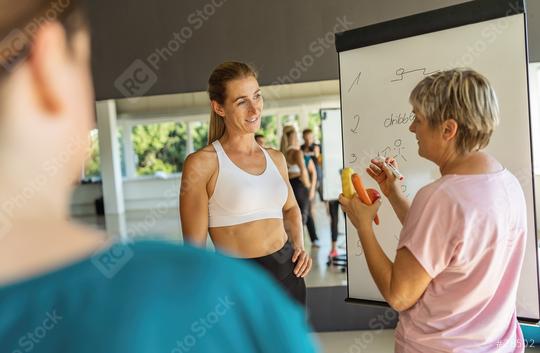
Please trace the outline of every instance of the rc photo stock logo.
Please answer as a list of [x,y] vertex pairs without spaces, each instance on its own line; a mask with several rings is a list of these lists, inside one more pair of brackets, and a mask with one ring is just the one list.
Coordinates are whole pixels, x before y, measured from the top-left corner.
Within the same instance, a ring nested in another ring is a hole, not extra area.
[[115,86],[123,96],[130,98],[142,96],[151,89],[153,85],[157,82],[158,78],[156,74],[145,62],[140,59],[136,59],[115,81]]
[[225,4],[226,0],[210,0],[186,16],[186,24],[177,31],[173,32],[168,40],[163,46],[156,48],[143,60],[139,58],[133,61],[129,67],[115,80],[114,85],[124,97],[137,100],[137,98],[145,95],[154,85],[158,79],[157,73],[161,65],[170,59],[191,39],[195,32],[199,29],[216,14],[218,9]]
[[127,264],[134,255],[134,251],[129,244],[116,243],[106,250],[104,251],[99,251],[92,257],[92,261],[94,265],[106,278],[111,279]]
[[19,61],[27,54],[29,46],[33,38],[42,24],[57,20],[62,13],[70,4],[71,0],[58,0],[51,3],[45,11],[39,16],[35,17],[23,27],[17,28],[13,30],[4,38],[0,40],[0,64],[6,71],[11,72]]
[[29,41],[29,37],[22,31],[18,29],[13,29],[0,43],[0,64],[7,72],[11,72],[21,57],[24,53],[26,46]]

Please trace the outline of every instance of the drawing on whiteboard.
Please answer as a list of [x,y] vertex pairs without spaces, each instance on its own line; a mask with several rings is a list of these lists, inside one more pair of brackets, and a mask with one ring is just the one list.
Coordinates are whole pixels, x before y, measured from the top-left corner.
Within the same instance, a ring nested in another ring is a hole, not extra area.
[[355,119],[356,119],[356,125],[354,129],[351,129],[351,132],[356,133],[358,133],[358,129],[360,120],[360,116],[358,115],[356,115],[352,118]]
[[355,153],[351,153],[349,162],[349,166],[353,165],[354,164],[362,166],[360,167],[368,166],[371,162],[373,158],[373,156],[378,155],[378,153],[375,149],[371,148],[368,150],[362,150],[360,154]]
[[390,117],[384,120],[384,128],[388,128],[395,125],[408,125],[408,124],[413,122],[415,118],[415,114],[412,112],[408,113],[395,113],[397,114],[392,113]]
[[378,156],[386,158],[392,157],[390,156],[391,148],[392,147],[388,146],[386,148],[381,151],[378,155]]
[[358,240],[357,243],[357,248],[355,254],[355,256],[362,256],[363,254],[363,250],[360,240]]
[[403,68],[398,68],[395,73],[398,78],[390,81],[391,82],[396,82],[403,81],[405,75],[416,72],[422,72],[423,76],[428,76],[435,73],[439,72],[441,70],[437,70],[430,72],[426,72],[426,68],[422,68],[409,70],[407,71]]
[[354,78],[353,82],[348,90],[348,93],[350,93],[354,85],[358,85],[359,80],[362,73],[360,72],[359,72],[355,79]]
[[405,195],[407,199],[410,199],[411,194],[407,192],[407,186],[406,184],[402,184],[401,186],[401,190]]
[[407,160],[404,155],[401,154],[401,150],[405,148],[406,147],[402,147],[402,140],[400,139],[398,139],[394,141],[394,150],[397,150],[397,154],[393,157],[395,158],[399,157],[398,156],[403,158],[404,161],[408,161]]
[[387,146],[381,151],[376,155],[379,157],[389,158],[393,158],[397,159],[399,157],[401,157],[405,162],[407,161],[406,157],[402,154],[401,150],[406,148],[402,145],[402,140],[400,139],[396,139],[393,144],[394,147],[388,146]]

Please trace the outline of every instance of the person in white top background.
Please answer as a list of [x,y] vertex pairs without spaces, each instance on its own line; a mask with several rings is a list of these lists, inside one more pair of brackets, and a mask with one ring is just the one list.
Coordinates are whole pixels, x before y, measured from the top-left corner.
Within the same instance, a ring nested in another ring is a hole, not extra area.
[[312,260],[304,249],[302,219],[300,211],[288,179],[287,164],[282,153],[272,149],[264,149],[257,144],[254,135],[260,127],[263,100],[256,73],[249,65],[238,62],[225,62],[214,69],[209,79],[208,91],[211,104],[211,114],[209,130],[209,145],[188,156],[185,162],[180,191],[180,216],[184,241],[200,246],[205,246],[208,232],[216,248],[235,257],[248,259],[268,270],[287,292],[301,304],[305,304],[306,289],[304,279],[312,267]]
[[280,149],[286,158],[288,170],[288,177],[301,212],[303,225],[307,225],[309,235],[311,240],[312,246],[319,247],[318,240],[313,219],[309,222],[311,203],[315,196],[317,181],[317,176],[314,163],[310,157],[306,157],[300,147],[298,139],[298,133],[295,127],[291,125],[288,125],[283,127],[283,133],[280,145]]

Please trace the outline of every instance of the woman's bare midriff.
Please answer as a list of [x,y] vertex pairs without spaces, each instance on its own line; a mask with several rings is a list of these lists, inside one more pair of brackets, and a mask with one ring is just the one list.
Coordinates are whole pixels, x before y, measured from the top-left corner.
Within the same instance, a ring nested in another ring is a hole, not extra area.
[[282,248],[286,242],[288,237],[286,233],[282,219],[264,219],[238,225],[223,227],[215,227],[209,228],[210,237],[216,248],[233,256],[243,258],[252,258],[265,256],[274,253]]

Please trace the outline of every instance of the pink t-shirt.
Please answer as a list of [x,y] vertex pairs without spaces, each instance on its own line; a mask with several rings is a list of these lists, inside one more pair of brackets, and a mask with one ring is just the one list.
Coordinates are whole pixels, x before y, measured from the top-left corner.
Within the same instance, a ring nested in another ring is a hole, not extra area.
[[494,174],[472,175],[446,175],[421,189],[415,197],[401,232],[398,248],[407,247],[432,279],[423,295],[413,307],[401,313],[396,333],[395,351],[400,353],[425,352],[435,353],[442,352],[495,352],[500,353],[524,351],[523,337],[516,316],[516,294],[525,251],[527,228],[525,199],[519,182],[509,171],[505,170]]

